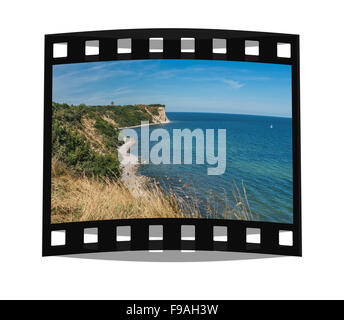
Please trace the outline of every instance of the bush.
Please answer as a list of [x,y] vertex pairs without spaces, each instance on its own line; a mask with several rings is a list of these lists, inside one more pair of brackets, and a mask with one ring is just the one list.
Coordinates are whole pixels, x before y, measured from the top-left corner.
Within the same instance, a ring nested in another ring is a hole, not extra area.
[[[116,106],[112,105],[108,106],[86,106],[84,103],[76,106],[52,102],[52,155],[58,160],[62,162],[71,170],[75,173],[101,177],[115,177],[120,175],[120,165],[117,153],[117,148],[120,144],[118,139],[119,131],[114,125],[103,119],[104,116],[108,117],[121,127],[140,125],[142,120],[152,122],[152,117],[146,110],[147,106],[152,114],[158,114],[157,108],[164,105],[152,105],[148,106],[140,105]],[[85,132],[83,125],[83,119],[94,119],[94,127],[100,136],[106,148],[102,153],[95,151],[99,145],[96,140],[91,141]],[[93,143],[92,149],[90,141]]]
[[110,177],[118,177],[120,173],[119,162],[117,154],[110,155],[112,154],[101,155],[90,149],[90,143],[82,136],[76,132],[71,131],[70,129],[64,129],[59,121],[54,121],[52,128],[52,154],[59,160],[66,164],[74,173],[85,174],[88,176]]

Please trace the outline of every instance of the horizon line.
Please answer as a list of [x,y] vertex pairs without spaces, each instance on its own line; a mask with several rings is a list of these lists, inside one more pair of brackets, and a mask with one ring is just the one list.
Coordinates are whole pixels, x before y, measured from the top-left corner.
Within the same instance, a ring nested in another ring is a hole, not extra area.
[[292,119],[292,116],[274,115],[257,114],[239,113],[235,113],[217,112],[204,112],[200,111],[190,112],[170,111],[164,111],[167,113],[203,113],[216,114],[220,114],[237,115],[254,116],[271,117],[288,118]]
[[[166,110],[166,106],[165,104],[155,103],[152,103],[148,104],[135,104],[117,105],[113,105],[114,107],[119,106],[127,106],[144,105],[148,105],[146,106],[153,105],[160,105],[165,106],[165,112],[184,113],[199,113],[220,114],[239,115],[252,116],[273,117],[281,118],[285,118],[292,119],[292,116],[275,115],[261,114],[238,113],[226,112],[216,112],[198,111],[192,112],[194,111],[185,111],[187,112],[179,111],[168,111]],[[77,106],[83,104],[87,107],[98,106],[112,106],[109,104],[101,104],[97,105],[97,104],[88,105],[84,103],[76,104],[70,104],[63,102],[52,101],[52,102],[62,104],[66,104],[70,106]]]

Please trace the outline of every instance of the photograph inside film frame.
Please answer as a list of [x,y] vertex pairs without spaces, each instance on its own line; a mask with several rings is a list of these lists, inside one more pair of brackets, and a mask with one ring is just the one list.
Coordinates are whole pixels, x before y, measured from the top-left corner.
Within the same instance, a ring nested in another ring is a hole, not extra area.
[[227,219],[289,223],[293,222],[293,194],[291,66],[249,62],[158,59],[154,60],[112,61],[54,65],[53,70],[52,134],[52,196],[51,223],[138,218],[178,218]]

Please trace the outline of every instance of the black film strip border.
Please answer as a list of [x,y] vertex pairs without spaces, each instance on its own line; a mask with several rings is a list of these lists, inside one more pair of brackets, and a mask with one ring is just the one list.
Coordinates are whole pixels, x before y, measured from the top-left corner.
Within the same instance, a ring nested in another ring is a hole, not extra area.
[[[45,40],[44,145],[43,215],[43,256],[52,255],[131,250],[205,250],[228,251],[275,254],[301,256],[301,178],[300,155],[300,89],[299,66],[299,35],[258,32],[199,29],[134,29],[132,30],[119,30],[86,32],[46,35]],[[136,59],[191,59],[214,60],[243,61],[292,65],[293,145],[293,224],[286,224],[263,222],[205,219],[138,219],[78,222],[63,224],[50,224],[51,178],[51,113],[52,91],[52,65],[96,61],[131,60]],[[131,226],[131,241],[116,242],[116,226]],[[214,241],[212,229],[217,226],[227,226],[228,238],[226,242]],[[246,234],[247,227],[260,229],[261,240],[259,244],[247,243]],[[65,245],[51,246],[51,231],[64,230],[66,236]],[[67,57],[53,58],[53,43],[67,43],[68,48]],[[163,225],[163,240],[149,240],[149,225]],[[181,240],[181,225],[195,225],[195,240]],[[293,231],[293,246],[279,246],[279,231]],[[277,43],[289,43],[291,47],[291,58],[277,58]],[[98,243],[84,243],[84,231],[88,228],[98,228]],[[131,53],[117,53],[117,39],[131,38]],[[85,55],[85,41],[99,40],[99,55]],[[259,41],[259,56],[245,55],[245,41]],[[163,52],[149,52],[149,38],[163,38]],[[191,53],[181,52],[181,38],[194,38],[195,52]],[[213,53],[213,39],[226,39],[226,54]]]

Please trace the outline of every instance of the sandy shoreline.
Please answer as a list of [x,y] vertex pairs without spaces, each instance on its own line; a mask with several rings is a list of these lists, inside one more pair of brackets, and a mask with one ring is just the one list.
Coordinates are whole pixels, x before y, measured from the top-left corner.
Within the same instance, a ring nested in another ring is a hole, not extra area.
[[121,166],[125,167],[128,165],[138,165],[138,159],[135,155],[131,154],[128,153],[129,149],[134,145],[136,144],[136,140],[133,138],[124,138],[124,144],[119,147],[118,149],[118,153]]
[[121,180],[124,185],[133,195],[137,197],[141,196],[145,196],[145,188],[142,188],[147,181],[147,177],[139,175],[141,176],[136,175],[139,162],[138,157],[129,153],[130,148],[138,142],[133,138],[126,138],[123,145],[118,148],[118,154],[120,162],[120,166],[122,170]]
[[[122,170],[121,180],[124,184],[134,195],[140,195],[144,194],[142,186],[146,183],[148,178],[144,176],[140,175],[140,176],[136,175],[139,163],[138,157],[134,155],[129,153],[131,147],[138,142],[133,138],[124,138],[124,144],[118,148],[118,155],[120,162],[120,166]],[[121,130],[132,128],[170,123],[170,120],[158,123],[154,123],[118,128]]]

